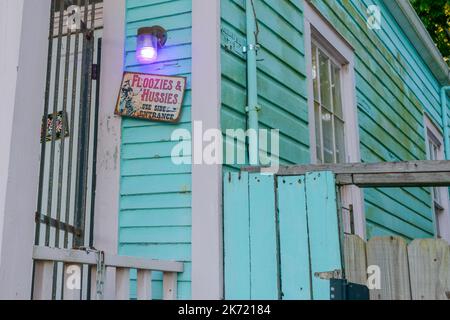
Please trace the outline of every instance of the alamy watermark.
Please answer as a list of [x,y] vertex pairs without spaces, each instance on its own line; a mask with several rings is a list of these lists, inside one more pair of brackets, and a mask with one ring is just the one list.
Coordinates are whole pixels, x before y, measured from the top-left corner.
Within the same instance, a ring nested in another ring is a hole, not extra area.
[[[246,130],[240,129],[228,129],[224,131],[214,128],[205,130],[202,121],[193,121],[193,133],[186,129],[178,129],[174,130],[171,136],[171,140],[179,142],[172,149],[171,154],[172,162],[177,165],[187,164],[202,165],[228,165],[232,166],[247,165],[259,165],[270,168],[266,171],[276,173],[279,168],[279,162],[280,140],[279,130],[275,129],[268,130],[264,129],[255,130],[251,129]],[[253,157],[247,157],[248,153],[254,155]],[[258,159],[257,163],[253,159]]]
[[381,289],[381,270],[379,266],[377,265],[369,265],[367,269],[367,275],[368,277],[367,282],[367,286],[369,290],[377,290]]
[[66,267],[65,271],[66,277],[65,284],[67,289],[70,290],[81,290],[81,267],[78,265],[70,265]]

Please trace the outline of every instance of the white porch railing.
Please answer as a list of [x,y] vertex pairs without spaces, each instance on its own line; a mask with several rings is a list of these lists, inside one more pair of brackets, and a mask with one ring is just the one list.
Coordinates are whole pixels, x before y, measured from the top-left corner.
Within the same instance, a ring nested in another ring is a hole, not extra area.
[[[152,289],[151,287],[152,271],[158,271],[163,272],[163,300],[175,300],[177,297],[177,274],[183,272],[183,263],[171,261],[154,260],[141,258],[112,255],[105,253],[103,260],[103,264],[105,268],[115,268],[116,272],[115,287],[115,298],[118,300],[126,300],[130,299],[130,269],[137,269],[137,296],[138,300],[152,300]],[[98,258],[96,253],[80,250],[59,249],[34,246],[33,258],[35,262],[33,293],[33,300],[51,300],[53,292],[54,272],[54,267],[55,263],[64,263],[63,281],[65,285],[72,273],[67,268],[78,266],[86,265],[90,267],[91,279],[91,296],[96,298],[96,281]],[[75,289],[71,289],[64,285],[63,296],[65,300],[80,300],[80,290]]]

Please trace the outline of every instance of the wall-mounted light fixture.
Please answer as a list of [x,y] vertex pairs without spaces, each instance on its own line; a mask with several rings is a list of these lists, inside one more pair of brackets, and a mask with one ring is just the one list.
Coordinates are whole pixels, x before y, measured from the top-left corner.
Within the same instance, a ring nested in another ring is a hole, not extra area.
[[150,27],[145,27],[138,29],[136,56],[137,61],[142,64],[150,64],[156,61],[158,57],[158,50],[162,48],[165,44],[167,40],[167,33],[165,29],[159,26],[154,26]]

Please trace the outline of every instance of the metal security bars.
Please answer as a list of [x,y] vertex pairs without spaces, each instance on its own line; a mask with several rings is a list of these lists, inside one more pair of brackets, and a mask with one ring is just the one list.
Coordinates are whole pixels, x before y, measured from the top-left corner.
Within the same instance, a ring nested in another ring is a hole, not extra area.
[[[97,0],[52,0],[50,17],[46,87],[41,135],[41,154],[37,209],[35,215],[36,224],[35,245],[56,248],[73,248],[88,247],[92,245],[92,233],[95,199],[95,174],[99,79],[102,27],[102,3]],[[62,298],[63,292],[62,287],[63,269],[61,265],[55,264],[54,270],[53,299]],[[88,276],[83,281],[88,281]]]

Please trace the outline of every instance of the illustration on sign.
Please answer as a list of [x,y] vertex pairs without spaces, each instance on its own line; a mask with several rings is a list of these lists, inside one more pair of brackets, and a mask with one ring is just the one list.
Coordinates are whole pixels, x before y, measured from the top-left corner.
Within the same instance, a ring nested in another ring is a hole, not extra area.
[[[55,140],[60,140],[63,136],[68,138],[69,134],[68,126],[66,121],[67,117],[67,114],[59,110],[56,117],[56,121],[54,124],[53,118],[53,114],[48,114],[47,119],[43,118],[42,122],[41,133],[41,142],[47,142],[52,141],[53,137],[53,128],[56,128],[55,135]],[[47,126],[45,139],[44,137],[45,130],[45,126]]]
[[129,72],[125,72],[122,83],[115,111],[115,115],[165,122],[178,122],[181,114],[181,110],[187,81],[185,77],[166,76]]

